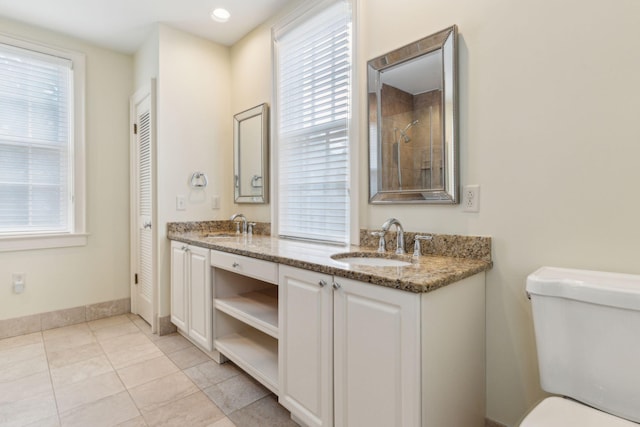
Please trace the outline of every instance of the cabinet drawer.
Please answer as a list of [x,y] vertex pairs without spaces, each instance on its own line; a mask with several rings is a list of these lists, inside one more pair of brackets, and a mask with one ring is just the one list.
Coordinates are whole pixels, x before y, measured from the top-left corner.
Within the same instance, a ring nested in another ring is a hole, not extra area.
[[213,267],[220,268],[258,279],[269,283],[278,284],[278,267],[276,263],[228,253],[212,250],[211,253],[211,264]]

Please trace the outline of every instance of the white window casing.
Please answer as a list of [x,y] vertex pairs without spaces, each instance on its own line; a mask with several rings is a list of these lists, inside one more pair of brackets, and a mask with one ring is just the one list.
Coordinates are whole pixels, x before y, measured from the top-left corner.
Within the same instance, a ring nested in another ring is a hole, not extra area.
[[85,177],[84,110],[85,60],[84,54],[63,50],[0,34],[0,251],[8,251],[85,245],[87,240],[85,224]]
[[348,244],[350,237],[350,149],[352,110],[352,15],[350,2],[345,0],[318,2],[302,11],[298,10],[284,23],[273,29],[274,63],[274,121],[274,158],[277,186],[276,231],[282,237],[341,244]]

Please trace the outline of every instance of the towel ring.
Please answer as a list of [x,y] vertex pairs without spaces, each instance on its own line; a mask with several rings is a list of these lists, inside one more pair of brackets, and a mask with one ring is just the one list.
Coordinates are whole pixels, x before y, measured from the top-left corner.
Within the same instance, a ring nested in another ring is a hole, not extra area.
[[192,188],[204,188],[208,185],[208,180],[206,174],[203,172],[198,172],[198,171],[193,173],[191,177],[190,184]]

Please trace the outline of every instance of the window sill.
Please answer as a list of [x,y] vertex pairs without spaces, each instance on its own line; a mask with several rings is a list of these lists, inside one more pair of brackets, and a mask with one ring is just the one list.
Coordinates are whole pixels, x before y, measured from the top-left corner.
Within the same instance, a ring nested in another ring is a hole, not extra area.
[[72,234],[48,234],[26,235],[0,236],[0,252],[16,251],[42,249],[63,248],[68,247],[87,246],[88,234],[84,233],[74,233]]

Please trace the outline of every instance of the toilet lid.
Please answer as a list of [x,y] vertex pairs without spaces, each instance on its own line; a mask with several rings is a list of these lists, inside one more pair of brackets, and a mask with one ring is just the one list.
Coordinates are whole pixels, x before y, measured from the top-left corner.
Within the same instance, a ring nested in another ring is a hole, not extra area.
[[637,427],[640,425],[630,421],[614,416],[571,400],[559,397],[549,397],[540,402],[525,418],[520,425],[520,427]]

